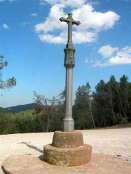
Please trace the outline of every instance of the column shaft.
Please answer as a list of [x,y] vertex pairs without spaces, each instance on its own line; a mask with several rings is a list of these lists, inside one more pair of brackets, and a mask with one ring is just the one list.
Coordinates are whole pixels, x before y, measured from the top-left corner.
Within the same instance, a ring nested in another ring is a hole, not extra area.
[[66,97],[65,106],[66,104],[65,108],[65,112],[64,125],[64,131],[73,131],[74,129],[74,121],[72,117],[72,103],[73,93],[72,95],[73,87],[73,68],[71,67],[66,67]]

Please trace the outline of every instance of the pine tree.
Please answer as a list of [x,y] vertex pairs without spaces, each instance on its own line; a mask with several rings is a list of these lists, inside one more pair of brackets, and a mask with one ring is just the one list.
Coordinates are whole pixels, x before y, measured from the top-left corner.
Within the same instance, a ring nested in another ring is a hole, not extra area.
[[83,129],[90,128],[94,127],[92,121],[92,119],[90,109],[90,86],[88,82],[86,85],[79,86],[77,90],[76,95],[75,103],[73,109],[73,113],[75,121],[75,125],[76,129]]

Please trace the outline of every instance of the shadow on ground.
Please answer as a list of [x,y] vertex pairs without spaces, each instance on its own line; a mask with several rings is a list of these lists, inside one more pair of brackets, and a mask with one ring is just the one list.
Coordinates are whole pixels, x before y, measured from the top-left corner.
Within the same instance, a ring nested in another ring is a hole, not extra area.
[[41,153],[43,153],[43,151],[39,148],[33,145],[26,142],[21,142],[21,144],[23,144],[30,148],[35,150]]

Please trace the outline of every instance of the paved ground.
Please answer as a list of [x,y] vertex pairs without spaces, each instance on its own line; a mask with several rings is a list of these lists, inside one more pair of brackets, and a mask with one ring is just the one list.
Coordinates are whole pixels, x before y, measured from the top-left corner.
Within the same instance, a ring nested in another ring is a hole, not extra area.
[[37,157],[35,157],[31,155],[24,155],[14,156],[10,158],[8,158],[5,162],[4,160],[3,168],[6,174],[131,174],[131,164],[127,162],[109,155],[96,154],[92,154],[92,158],[90,162],[84,165],[71,167],[51,165],[41,160]]
[[[90,130],[86,130],[82,131],[84,136],[84,139],[85,143],[90,144],[93,146],[93,152],[97,153],[108,154],[115,156],[116,158],[120,158],[131,163],[131,128],[125,128],[121,129],[110,129]],[[32,134],[24,134],[4,135],[0,135],[0,164],[2,163],[4,159],[11,155],[26,154],[33,154],[34,156],[38,156],[42,153],[43,145],[51,143],[52,139],[53,133],[34,133]],[[0,174],[2,174],[2,171],[0,171]]]

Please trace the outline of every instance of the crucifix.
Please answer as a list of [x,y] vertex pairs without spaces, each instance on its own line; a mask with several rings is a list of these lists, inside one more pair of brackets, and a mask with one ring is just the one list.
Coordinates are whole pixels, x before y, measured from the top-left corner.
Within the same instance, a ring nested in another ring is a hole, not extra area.
[[65,50],[64,48],[65,56],[64,65],[66,69],[66,75],[65,90],[66,94],[65,99],[65,110],[64,127],[64,131],[73,131],[74,129],[74,121],[72,117],[72,110],[73,92],[73,69],[75,65],[75,57],[74,59],[75,50],[73,46],[72,39],[72,25],[80,25],[80,22],[78,21],[73,20],[72,15],[73,14],[69,13],[67,18],[65,18],[61,17],[60,20],[62,22],[66,22],[68,25],[68,40],[66,46]]

